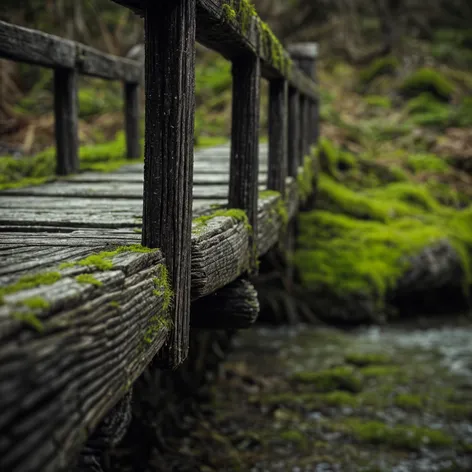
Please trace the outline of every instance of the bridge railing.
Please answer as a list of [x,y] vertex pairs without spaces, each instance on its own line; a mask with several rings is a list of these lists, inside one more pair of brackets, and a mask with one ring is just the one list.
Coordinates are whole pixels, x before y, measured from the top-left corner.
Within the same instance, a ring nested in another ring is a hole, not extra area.
[[42,66],[54,69],[54,101],[56,152],[56,173],[61,176],[79,171],[78,142],[78,89],[77,78],[79,74],[110,80],[122,81],[124,85],[124,102],[126,153],[127,158],[137,158],[141,156],[139,133],[139,110],[138,89],[142,74],[142,65],[132,60],[107,54],[74,41],[0,21],[0,58]]
[[258,16],[248,0],[182,0],[151,2],[143,0],[114,0],[143,16],[145,21],[145,80],[146,92],[143,244],[149,247],[159,247],[164,253],[175,293],[173,308],[174,331],[165,357],[167,365],[176,366],[184,360],[188,352],[190,300],[190,268],[193,170],[193,141],[195,94],[195,41],[220,53],[232,62],[233,93],[232,98],[232,127],[228,207],[245,210],[253,235],[257,235],[258,163],[260,88],[260,77],[268,78],[270,86],[268,188],[284,193],[286,175],[295,176],[310,145],[316,142],[318,94],[314,75],[315,45],[293,47],[293,59]]

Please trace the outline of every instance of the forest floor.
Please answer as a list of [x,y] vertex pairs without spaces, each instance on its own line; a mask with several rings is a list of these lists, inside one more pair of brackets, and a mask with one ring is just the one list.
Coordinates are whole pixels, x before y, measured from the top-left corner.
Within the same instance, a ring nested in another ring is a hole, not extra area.
[[224,364],[218,380],[212,386],[209,401],[184,419],[183,435],[168,442],[174,452],[160,453],[155,471],[288,471],[347,472],[368,471],[423,472],[472,471],[472,322],[466,318],[455,318],[452,323],[432,325],[431,320],[417,320],[414,324],[359,328],[348,332],[332,328],[299,326],[295,328],[255,328],[236,336],[232,353]]

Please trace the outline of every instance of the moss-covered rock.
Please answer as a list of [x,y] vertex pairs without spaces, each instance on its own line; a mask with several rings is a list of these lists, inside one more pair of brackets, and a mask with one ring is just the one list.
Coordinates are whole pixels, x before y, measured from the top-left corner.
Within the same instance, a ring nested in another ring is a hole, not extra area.
[[399,89],[402,94],[407,97],[411,97],[419,95],[426,92],[431,94],[440,100],[447,101],[451,99],[455,91],[455,87],[453,83],[443,75],[440,71],[430,68],[423,68],[415,71],[410,75],[406,77],[400,85]]
[[320,371],[309,371],[297,372],[292,376],[292,380],[298,383],[309,384],[315,391],[322,392],[331,392],[339,390],[342,390],[350,392],[359,392],[362,388],[362,381],[361,379],[354,369],[348,366],[340,366]]
[[360,72],[359,77],[362,83],[366,85],[370,84],[374,79],[382,75],[391,75],[395,73],[399,67],[399,61],[396,57],[390,56],[386,56],[375,60],[368,66]]

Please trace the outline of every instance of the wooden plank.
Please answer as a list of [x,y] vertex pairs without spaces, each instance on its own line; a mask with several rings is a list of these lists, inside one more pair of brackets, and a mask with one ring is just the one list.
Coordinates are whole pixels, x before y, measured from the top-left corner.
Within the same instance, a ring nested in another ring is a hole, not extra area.
[[[113,182],[128,183],[142,183],[144,179],[143,173],[133,172],[124,173],[126,172],[83,172],[83,173],[72,175],[65,180],[72,182],[89,183],[109,183]],[[208,173],[194,173],[194,186],[200,185],[221,186],[227,185],[229,182],[229,172],[227,173],[216,173],[212,174]],[[258,177],[258,181],[260,185],[267,183],[267,174],[264,172],[259,172]]]
[[[39,186],[19,188],[6,190],[2,195],[43,196],[49,196],[73,198],[88,198],[141,199],[143,198],[143,185],[139,183],[105,182],[88,183],[59,181]],[[194,187],[193,193],[195,198],[202,199],[227,199],[228,189],[228,185],[211,185],[205,186],[199,185]],[[154,207],[149,207],[155,218],[158,210]],[[160,187],[163,191],[167,187],[164,185]],[[257,192],[257,186],[253,189]]]
[[299,144],[300,136],[299,119],[300,113],[300,104],[299,93],[293,88],[289,88],[289,98],[288,121],[288,175],[296,178],[299,164],[301,160]]
[[191,327],[194,328],[215,330],[216,329],[247,329],[255,322],[259,313],[259,305],[256,288],[246,279],[239,279],[208,296],[200,299],[194,302],[191,307]]
[[284,195],[285,191],[285,182],[287,174],[287,153],[288,149],[287,136],[287,125],[288,103],[287,96],[287,82],[282,79],[276,79],[270,82],[269,91],[269,150],[268,189],[277,191]]
[[72,41],[56,37],[48,34],[0,21],[0,56],[9,59],[54,68],[73,68],[75,64],[76,52],[76,44]]
[[192,209],[194,118],[195,104],[195,52],[196,6],[195,0],[179,0],[172,2],[149,3],[145,12],[145,53],[146,117],[144,187],[143,244],[149,247],[159,247],[163,250],[175,295],[172,307],[173,330],[170,343],[163,356],[166,366],[175,367],[185,360],[188,354],[191,277],[191,231]]
[[137,83],[125,82],[124,85],[124,103],[125,125],[126,147],[127,148],[126,157],[130,159],[135,159],[141,157],[140,139],[139,130],[139,89]]
[[257,234],[257,177],[259,169],[258,153],[259,149],[258,143],[260,96],[260,63],[257,57],[246,56],[233,61],[232,73],[233,77],[232,116],[232,129],[230,175],[229,192],[229,207],[244,210],[255,234]]
[[76,62],[78,71],[82,74],[110,80],[120,80],[125,82],[138,84],[140,82],[142,73],[142,65],[137,61],[104,53],[91,47],[77,43],[77,58]]
[[56,148],[56,173],[59,175],[66,175],[78,171],[79,167],[78,150],[78,112],[77,77],[76,71],[72,69],[59,68],[54,70],[54,106],[55,126]]
[[[153,253],[126,252],[112,258],[113,269],[101,272],[91,267],[80,266],[68,269],[55,269],[56,259],[50,258],[53,269],[62,275],[55,283],[12,293],[5,295],[0,310],[0,429],[2,433],[0,444],[0,470],[27,472],[68,470],[87,437],[107,412],[125,393],[166,341],[169,330],[168,318],[164,309],[167,302],[165,286],[154,280],[161,280],[163,257],[158,251]],[[76,276],[87,272],[97,281],[97,285],[77,281]],[[26,301],[34,297],[44,301],[40,307],[28,309]]]

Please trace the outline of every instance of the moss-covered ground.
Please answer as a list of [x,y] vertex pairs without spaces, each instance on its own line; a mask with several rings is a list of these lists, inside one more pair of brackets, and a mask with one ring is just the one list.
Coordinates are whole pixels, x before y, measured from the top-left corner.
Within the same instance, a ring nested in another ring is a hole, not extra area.
[[457,319],[455,327],[433,327],[423,330],[417,325],[393,326],[385,329],[367,328],[346,332],[331,328],[255,329],[237,337],[235,350],[225,364],[219,379],[212,388],[209,402],[202,407],[196,416],[189,415],[184,423],[185,439],[175,438],[170,441],[170,449],[160,457],[163,469],[173,460],[180,471],[336,471],[349,472],[372,471],[386,472],[397,471],[469,471],[472,466],[472,406],[469,401],[472,394],[472,325],[465,319]]

